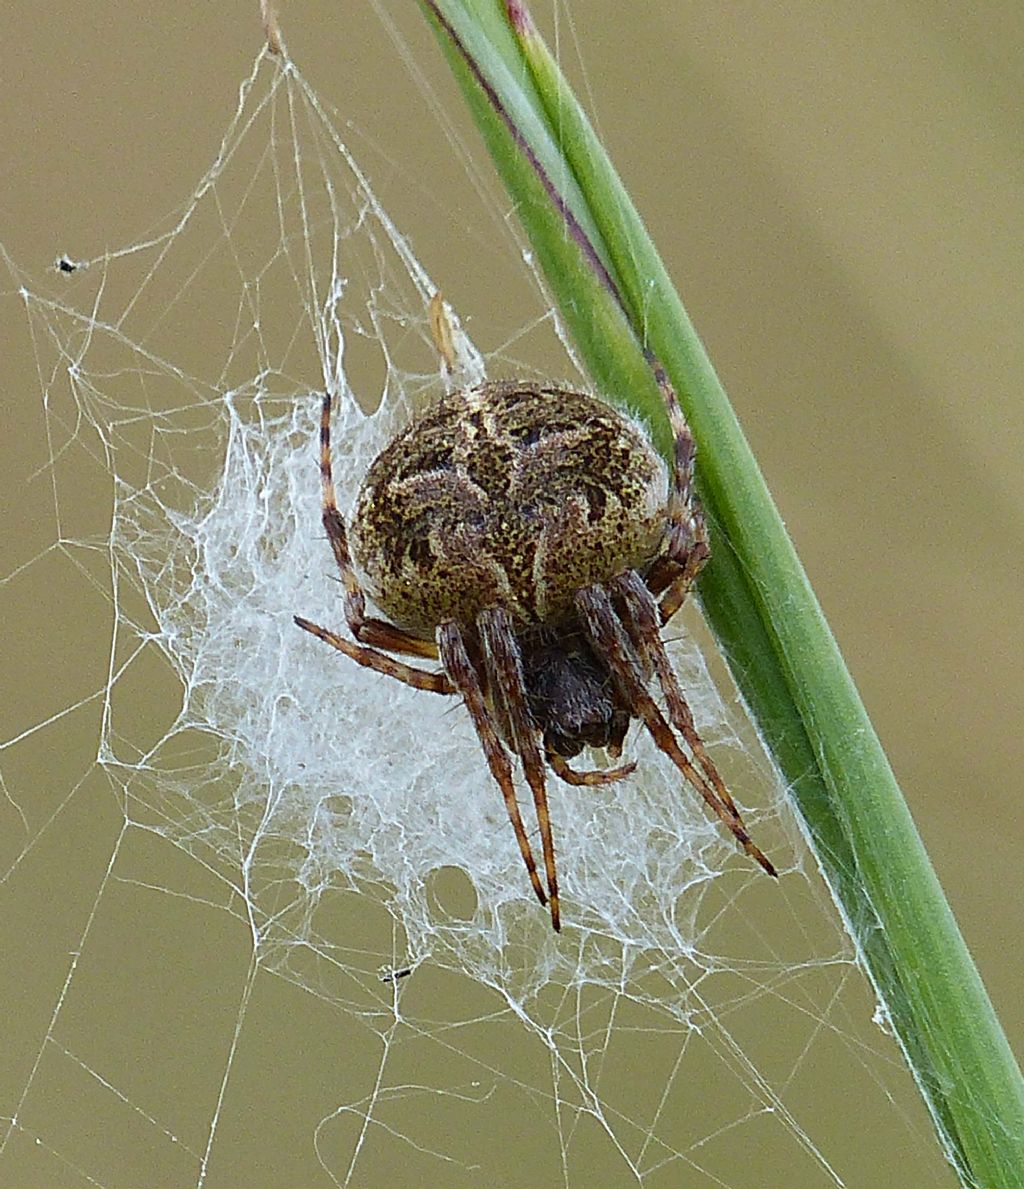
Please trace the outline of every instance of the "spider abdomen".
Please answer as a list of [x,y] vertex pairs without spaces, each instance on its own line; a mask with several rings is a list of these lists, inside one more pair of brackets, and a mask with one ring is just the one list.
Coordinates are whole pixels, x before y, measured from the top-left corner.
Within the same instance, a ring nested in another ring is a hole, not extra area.
[[471,625],[484,607],[503,606],[522,624],[555,624],[571,616],[575,592],[592,583],[603,582],[626,569],[645,570],[657,553],[667,528],[668,469],[640,427],[597,398],[548,386],[519,381],[488,383],[443,397],[400,432],[371,464],[359,493],[350,532],[353,558],[373,601],[395,625],[429,638],[444,620]]

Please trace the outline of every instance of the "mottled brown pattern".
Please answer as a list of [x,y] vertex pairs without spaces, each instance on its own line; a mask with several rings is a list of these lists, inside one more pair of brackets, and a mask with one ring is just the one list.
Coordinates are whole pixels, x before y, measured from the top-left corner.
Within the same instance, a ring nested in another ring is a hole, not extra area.
[[[640,427],[593,396],[530,382],[489,383],[446,395],[396,436],[372,464],[360,489],[351,531],[339,513],[333,484],[330,441],[331,395],[324,394],[320,430],[322,521],[342,579],[345,618],[354,642],[296,615],[295,624],[360,664],[420,690],[461,695],[502,798],[534,892],[560,930],[560,897],[546,771],[573,785],[602,785],[626,778],[636,765],[580,772],[568,762],[587,747],[619,756],[630,722],[639,718],[656,743],[750,856],[773,876],[776,869],[756,846],[702,741],[661,639],[660,627],[684,601],[710,553],[703,517],[692,488],[695,446],[674,393],[659,365],[652,361],[675,438],[674,464],[667,468]],[[543,858],[543,881],[519,806],[510,754],[518,760],[531,794]],[[393,652],[441,661],[440,673],[395,659]],[[367,616],[365,588],[386,618]],[[655,681],[662,696],[664,712],[647,688]],[[451,371],[445,338],[436,344]]]
[[641,429],[598,399],[554,387],[507,381],[447,395],[398,434],[371,466],[361,489],[350,531],[352,555],[366,592],[395,625],[431,638],[437,625],[448,619],[471,624],[482,609],[503,605],[521,627],[534,623],[557,624],[571,615],[577,589],[626,569],[647,570],[667,530],[668,469]]

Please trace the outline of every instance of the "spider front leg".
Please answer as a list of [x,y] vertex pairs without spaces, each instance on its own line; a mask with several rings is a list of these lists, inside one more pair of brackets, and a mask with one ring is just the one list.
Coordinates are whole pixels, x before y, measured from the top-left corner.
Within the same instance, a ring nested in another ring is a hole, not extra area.
[[682,750],[672,730],[647,690],[642,664],[607,591],[599,583],[581,589],[576,598],[576,605],[583,625],[598,655],[604,660],[626,699],[634,715],[641,718],[658,747],[669,757],[692,787],[701,795],[708,807],[730,831],[743,848],[767,873],[777,876],[774,867],[750,838],[737,812],[721,799]]
[[492,774],[502,793],[508,815],[535,893],[540,903],[547,905],[547,896],[542,886],[516,798],[510,761],[499,739],[497,730],[486,704],[478,674],[468,654],[462,634],[457,624],[451,621],[438,625],[437,640],[440,657],[445,670],[460,693],[469,712]]
[[550,911],[553,928],[558,931],[560,927],[559,895],[554,848],[547,797],[544,765],[537,741],[537,731],[529,712],[521,652],[515,634],[511,616],[504,608],[496,607],[482,611],[477,617],[477,626],[483,647],[493,697],[500,702],[509,726],[514,749],[522,761],[524,773],[532,793],[541,837]]
[[627,614],[626,622],[640,655],[645,658],[657,677],[668,708],[671,723],[683,737],[717,796],[742,827],[742,818],[698,732],[691,711],[667,654],[660,632],[658,607],[648,587],[635,571],[629,571],[612,581],[610,588],[621,600]]

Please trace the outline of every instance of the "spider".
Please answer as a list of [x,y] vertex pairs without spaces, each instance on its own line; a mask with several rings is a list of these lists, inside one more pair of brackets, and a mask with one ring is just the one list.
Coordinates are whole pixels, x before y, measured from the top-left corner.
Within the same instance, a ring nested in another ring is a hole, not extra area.
[[[681,607],[709,555],[708,534],[693,488],[695,445],[674,392],[662,374],[658,377],[675,437],[674,464],[668,467],[641,427],[595,396],[534,381],[483,382],[445,395],[401,430],[370,465],[359,492],[350,529],[337,508],[331,461],[331,394],[323,396],[319,438],[323,523],[343,582],[345,619],[354,641],[296,615],[295,623],[356,662],[418,689],[462,698],[500,791],[534,892],[560,930],[559,884],[546,785],[546,766],[570,785],[604,785],[626,778],[636,765],[581,771],[569,764],[585,747],[604,748],[618,760],[630,721],[639,718],[655,742],[749,855],[771,876],[777,872],[753,841],[700,736],[660,635],[662,627]],[[541,842],[544,876],[542,881],[517,800],[510,754],[518,759],[532,796]],[[440,661],[440,671],[431,671],[396,658],[394,653]],[[387,619],[367,615],[366,594]],[[661,709],[649,689],[655,678],[665,705]]]

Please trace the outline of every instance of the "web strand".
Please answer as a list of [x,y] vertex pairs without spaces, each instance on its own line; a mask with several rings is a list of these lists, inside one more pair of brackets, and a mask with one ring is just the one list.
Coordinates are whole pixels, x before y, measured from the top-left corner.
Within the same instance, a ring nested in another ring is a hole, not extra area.
[[[93,685],[7,727],[0,768],[16,844],[0,887],[11,894],[60,839],[48,873],[86,852],[81,816],[109,825],[72,934],[40,943],[56,964],[47,1016],[23,1052],[0,1165],[27,1139],[87,1183],[118,1184],[115,1152],[143,1148],[172,1184],[215,1184],[222,1143],[230,1147],[251,1042],[265,1035],[282,1044],[255,1083],[298,1098],[316,1083],[327,1095],[304,1104],[320,1172],[335,1185],[377,1184],[397,1163],[410,1183],[525,1183],[522,1159],[505,1167],[489,1141],[513,1111],[540,1112],[547,1142],[530,1153],[529,1184],[584,1183],[592,1151],[620,1183],[758,1185],[758,1154],[766,1145],[828,1185],[844,1177],[789,1092],[817,1051],[846,1050],[862,1081],[884,1084],[891,1067],[853,1028],[846,1003],[855,970],[848,944],[800,860],[770,913],[760,877],[641,732],[626,741],[637,772],[611,785],[551,783],[565,929],[557,937],[523,879],[522,861],[465,708],[369,672],[295,628],[295,614],[345,632],[341,590],[320,523],[318,436],[323,386],[337,395],[331,448],[340,512],[347,514],[361,472],[401,423],[446,382],[431,342],[429,302],[438,289],[340,134],[338,122],[285,54],[261,55],[244,83],[215,159],[178,209],[148,238],[77,262],[59,299],[18,279],[37,371],[48,463],[29,485],[52,513],[49,547],[7,567],[0,593],[15,608],[25,579],[76,583],[106,628],[88,641]],[[794,840],[776,775],[732,692],[694,640],[704,630],[694,615],[671,632],[670,655],[698,727],[766,849],[792,854]],[[459,376],[481,377],[488,365],[529,375],[534,344],[562,336],[553,310],[525,309],[517,335],[489,351],[478,350],[456,318]],[[118,1142],[106,1156],[62,1135],[60,1077],[88,1081],[88,1110]],[[76,997],[108,1004],[119,1043],[95,1055],[74,1044]],[[765,1012],[794,1019],[803,1039],[780,1060],[757,1023]],[[172,1097],[172,1073],[146,1081],[148,1045],[165,1034],[167,1071],[179,1060],[188,1096]],[[290,1017],[307,1012],[321,1031],[291,1076]],[[184,930],[195,965],[162,965],[175,929]],[[776,938],[772,916],[797,919],[799,946]],[[47,803],[30,773],[47,770],[58,793]],[[78,769],[52,767],[77,737]],[[238,959],[228,980],[215,960],[230,949]],[[158,1008],[153,985],[182,999]],[[262,1002],[287,993],[287,1011]],[[320,1058],[327,1077],[306,1076]]]

